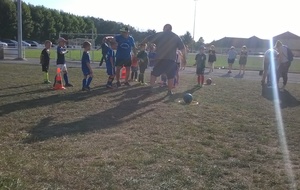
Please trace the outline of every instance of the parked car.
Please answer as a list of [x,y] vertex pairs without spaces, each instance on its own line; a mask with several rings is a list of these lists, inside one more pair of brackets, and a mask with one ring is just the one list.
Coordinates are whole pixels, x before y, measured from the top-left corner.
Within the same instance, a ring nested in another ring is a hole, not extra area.
[[7,43],[8,47],[17,47],[18,46],[18,42],[14,40],[8,39],[1,39],[0,41]]
[[33,47],[39,47],[42,45],[37,42],[32,40],[23,40],[26,42],[30,44],[32,48]]
[[27,47],[31,47],[31,44],[24,41],[22,41],[22,46]]
[[0,41],[0,47],[8,47],[8,44],[4,42]]

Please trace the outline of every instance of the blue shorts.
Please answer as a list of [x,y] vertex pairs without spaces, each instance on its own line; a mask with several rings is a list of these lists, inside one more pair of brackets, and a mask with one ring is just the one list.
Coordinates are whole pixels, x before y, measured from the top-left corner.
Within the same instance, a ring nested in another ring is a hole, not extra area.
[[138,66],[131,66],[131,71],[134,72],[138,72]]
[[89,69],[82,69],[83,75],[86,76],[91,74]]
[[110,66],[112,65],[107,64],[106,68],[107,70],[107,74],[110,76],[114,76],[115,74],[115,67]]

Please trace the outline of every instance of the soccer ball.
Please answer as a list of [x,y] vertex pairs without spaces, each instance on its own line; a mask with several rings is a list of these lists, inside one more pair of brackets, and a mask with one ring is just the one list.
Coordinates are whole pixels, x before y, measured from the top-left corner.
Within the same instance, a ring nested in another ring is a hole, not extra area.
[[192,94],[188,93],[186,93],[185,95],[184,93],[183,99],[185,103],[190,104],[192,102],[193,98]]
[[209,77],[206,81],[207,85],[211,85],[212,83],[212,79],[210,78]]

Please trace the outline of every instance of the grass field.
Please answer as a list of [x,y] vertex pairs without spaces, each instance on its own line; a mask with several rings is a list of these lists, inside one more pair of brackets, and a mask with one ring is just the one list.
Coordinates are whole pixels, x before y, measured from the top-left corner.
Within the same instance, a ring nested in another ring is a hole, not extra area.
[[[260,70],[262,69],[263,57],[255,57],[249,56],[248,59],[246,68],[250,70]],[[82,52],[82,50],[75,50],[69,49],[69,53],[67,54],[66,55],[66,59],[69,60],[75,61],[81,60]],[[223,65],[226,69],[228,65],[227,62],[227,56],[225,55],[217,55],[217,63],[216,61],[215,66],[216,68],[221,67],[223,67]],[[25,57],[28,58],[39,58],[41,50],[37,49],[26,49],[25,53]],[[300,73],[300,59],[294,59],[289,71],[291,72],[295,72]],[[102,51],[92,50],[90,54],[91,54],[91,57],[94,62],[99,62],[99,61],[102,55],[101,52]],[[189,54],[188,59],[188,66],[192,66],[195,62],[195,54]],[[52,49],[51,52],[51,59],[56,59],[56,53],[54,49]],[[237,59],[234,65],[233,64],[234,69],[239,69],[238,61]]]
[[[0,133],[0,189],[17,189],[21,190],[44,189],[98,189],[140,189],[145,190],[168,189],[206,189],[233,189],[244,190],[269,189],[284,190],[289,189],[289,181],[286,174],[276,126],[276,119],[272,101],[261,96],[261,86],[257,82],[230,78],[214,78],[215,85],[205,86],[200,89],[194,88],[195,75],[187,74],[181,77],[180,85],[175,89],[176,95],[167,98],[165,89],[159,89],[154,95],[145,94],[145,87],[137,84],[114,90],[106,90],[103,86],[107,77],[102,69],[94,69],[94,79],[91,92],[80,92],[82,78],[80,68],[69,68],[70,80],[75,86],[62,91],[52,91],[50,85],[41,84],[43,77],[39,66],[29,65],[0,64],[1,81],[0,86],[0,118],[1,122]],[[282,100],[282,113],[287,142],[296,182],[300,183],[300,149],[299,145],[300,133],[300,93],[299,84],[289,84],[286,91],[280,93]],[[200,104],[185,105],[179,102],[185,92],[190,92]],[[53,66],[50,73],[55,73]]]

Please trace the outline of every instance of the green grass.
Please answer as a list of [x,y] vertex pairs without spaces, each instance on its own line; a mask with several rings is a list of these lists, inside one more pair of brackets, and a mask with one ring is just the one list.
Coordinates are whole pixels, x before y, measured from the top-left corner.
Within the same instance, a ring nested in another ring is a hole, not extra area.
[[[276,120],[272,101],[261,96],[261,87],[257,82],[230,78],[213,78],[216,85],[206,86],[200,89],[194,87],[195,76],[191,73],[181,76],[180,85],[175,89],[176,95],[167,98],[165,88],[151,95],[145,94],[145,87],[136,84],[128,88],[124,87],[114,90],[107,90],[102,87],[107,78],[104,69],[95,69],[91,92],[80,92],[82,76],[80,68],[68,68],[70,80],[75,86],[62,91],[52,91],[50,85],[41,84],[43,76],[38,65],[0,64],[1,81],[0,86],[0,189],[20,189],[24,190],[41,189],[162,189],[240,189],[289,189],[276,128]],[[296,182],[300,183],[300,150],[299,146],[300,132],[299,126],[300,120],[299,84],[288,84],[286,92],[281,92],[282,100],[282,114]],[[190,92],[199,104],[186,105],[178,102],[185,92]],[[54,67],[50,67],[50,78],[53,78]]]
[[[247,62],[246,69],[251,70],[260,70],[262,69],[263,57],[253,57],[249,56]],[[81,60],[82,52],[82,50],[78,50],[70,49],[68,54],[66,54],[66,59],[70,61],[77,61]],[[215,64],[215,68],[223,67],[227,68],[228,64],[227,63],[227,56],[225,55],[217,55],[217,61]],[[41,51],[40,49],[26,49],[25,52],[25,57],[28,58],[39,58]],[[295,72],[300,73],[300,59],[294,59],[289,71],[291,72]],[[101,52],[102,51],[92,50],[90,54],[91,55],[91,59],[95,62],[99,62],[99,61],[102,55]],[[195,54],[189,54],[188,59],[188,66],[192,66],[195,62]],[[51,59],[56,59],[56,53],[55,49],[51,49],[50,54],[51,52]],[[234,65],[233,66],[234,69],[239,69],[239,67],[238,60],[236,60]]]

